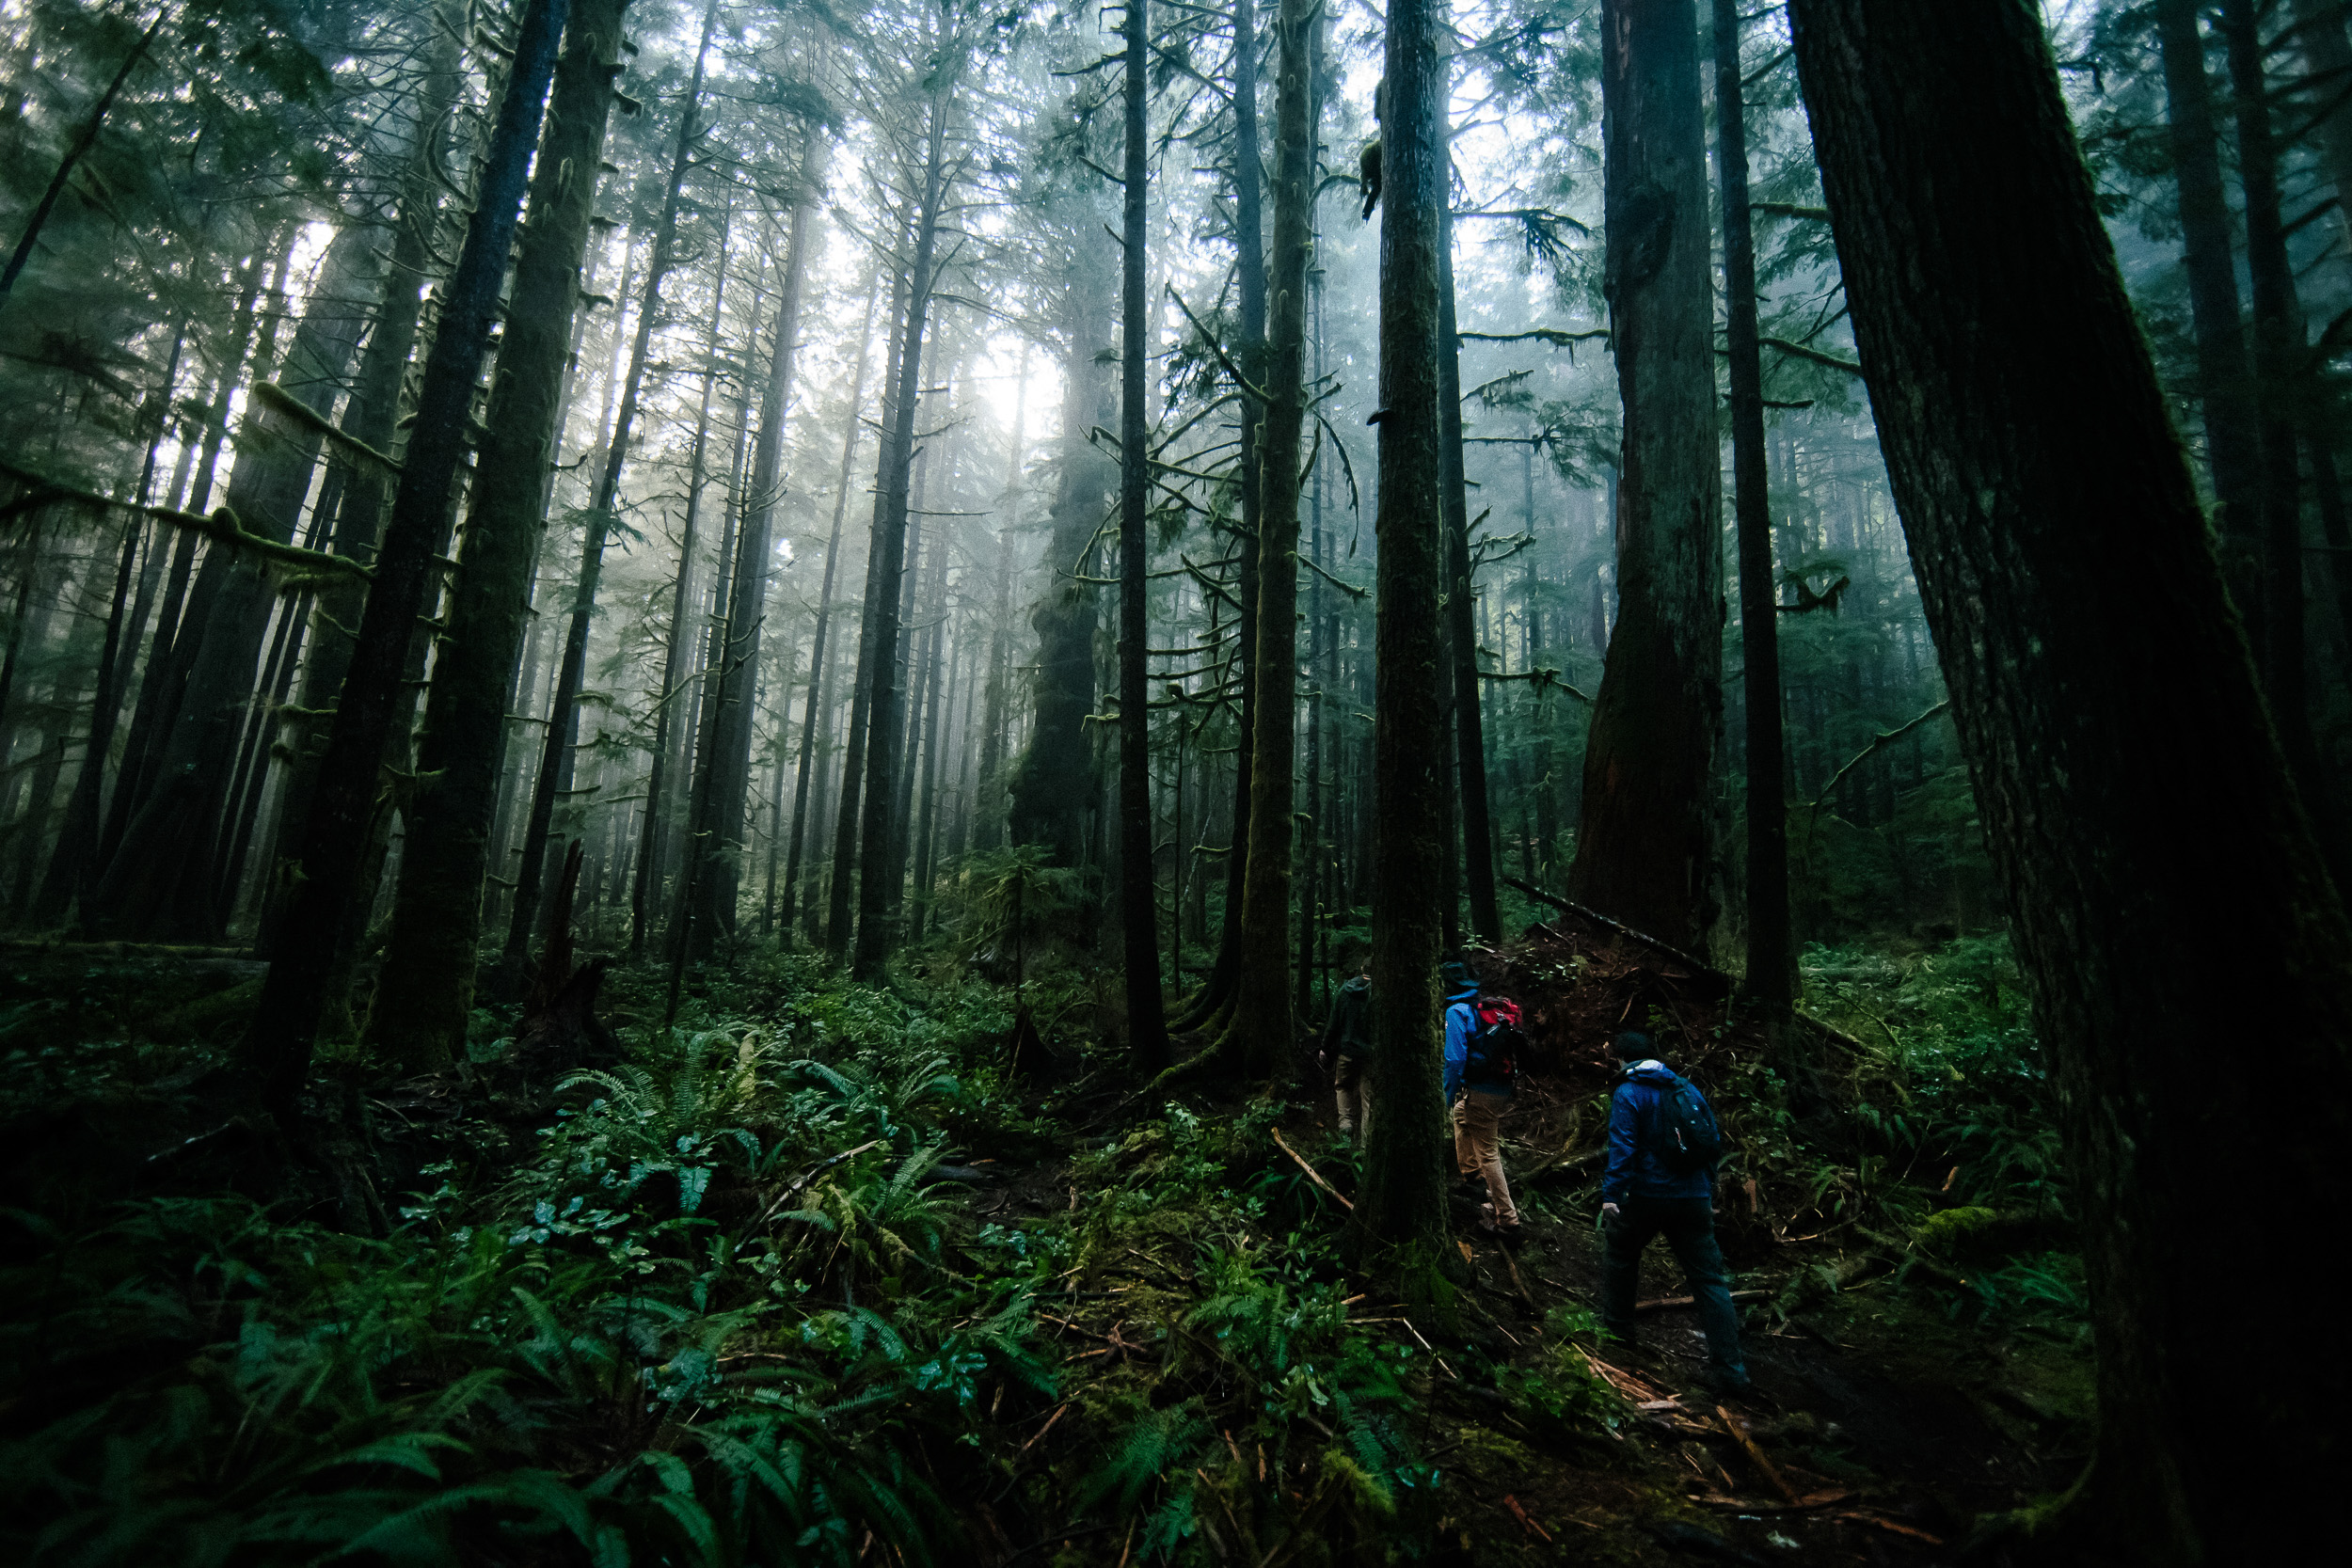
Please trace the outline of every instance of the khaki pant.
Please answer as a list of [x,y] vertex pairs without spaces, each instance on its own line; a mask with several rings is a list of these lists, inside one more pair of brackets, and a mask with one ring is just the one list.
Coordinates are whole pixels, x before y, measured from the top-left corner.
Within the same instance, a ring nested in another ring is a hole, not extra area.
[[1512,1098],[1474,1088],[1467,1090],[1452,1109],[1457,1170],[1462,1177],[1483,1176],[1499,1227],[1508,1228],[1520,1223],[1499,1155],[1499,1126],[1502,1116],[1511,1108]]
[[1344,1136],[1359,1136],[1368,1141],[1371,1111],[1370,1088],[1365,1058],[1359,1054],[1341,1053],[1334,1063],[1332,1085],[1336,1095],[1340,1132]]

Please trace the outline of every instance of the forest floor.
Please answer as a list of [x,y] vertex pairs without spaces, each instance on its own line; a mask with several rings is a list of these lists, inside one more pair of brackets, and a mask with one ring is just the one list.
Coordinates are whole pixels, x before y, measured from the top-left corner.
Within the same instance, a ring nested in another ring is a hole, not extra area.
[[[1360,1156],[1335,1136],[1328,1095],[1149,1094],[1125,1074],[1110,993],[1081,967],[1027,988],[1044,1049],[1012,1073],[1010,997],[940,967],[888,989],[851,986],[772,955],[705,988],[693,1030],[650,1030],[660,977],[617,971],[610,1006],[628,1055],[564,1085],[501,1077],[511,1017],[485,1010],[472,1062],[420,1078],[330,1052],[313,1099],[327,1160],[363,1172],[331,1180],[213,1113],[194,1088],[235,1035],[251,972],[235,958],[14,947],[0,959],[0,1047],[8,1050],[0,1268],[0,1540],[22,1561],[757,1562],[1203,1563],[1359,1561],[1902,1563],[1946,1561],[1978,1518],[2064,1489],[2089,1450],[2089,1338],[2012,975],[1986,942],[1816,956],[1808,995],[1839,1023],[1774,1033],[1733,1016],[1721,975],[1568,914],[1476,960],[1488,985],[1520,1001],[1537,1051],[1502,1147],[1531,1240],[1514,1258],[1483,1235],[1474,1204],[1454,1204],[1468,1278],[1449,1324],[1415,1320],[1347,1273],[1339,1242]],[[1598,1145],[1612,1073],[1601,1042],[1637,1022],[1715,1098],[1733,1146],[1720,1222],[1756,1388],[1721,1402],[1699,1389],[1703,1347],[1663,1242],[1645,1259],[1639,1353],[1597,1338]]]

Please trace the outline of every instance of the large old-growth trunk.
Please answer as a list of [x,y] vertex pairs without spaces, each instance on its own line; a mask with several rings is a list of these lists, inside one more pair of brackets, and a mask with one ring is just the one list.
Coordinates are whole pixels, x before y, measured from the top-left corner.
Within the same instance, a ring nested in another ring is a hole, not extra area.
[[1581,815],[1569,886],[1572,897],[1691,951],[1704,948],[1716,914],[1715,775],[1721,734],[1721,650],[1724,613],[1706,170],[1692,0],[1604,0],[1602,28],[1608,292],[1625,431],[1616,519],[1617,613],[1588,736]]
[[392,1059],[421,1069],[444,1065],[463,1040],[472,1003],[493,815],[503,767],[508,689],[527,621],[525,603],[545,517],[547,476],[559,436],[557,415],[597,182],[594,176],[610,117],[625,0],[579,0],[556,76],[516,263],[513,295],[470,498],[463,550],[428,697],[418,767],[433,782],[410,804],[400,879],[383,965],[367,1024],[368,1039]]
[[[2100,1430],[2075,1556],[2147,1564],[2284,1560],[2335,1528],[2325,1492],[2278,1484],[2281,1456],[2332,1451],[2348,1376],[2339,1356],[2314,1354],[2287,1392],[2197,1345],[2245,1314],[2247,1280],[2338,1229],[2352,1189],[2341,1153],[2352,1136],[2346,1036],[2352,1035],[2352,935],[2296,798],[2152,363],[2105,231],[2036,8],[2013,2],[1919,6],[1905,0],[1799,0],[1791,7],[1799,71],[1880,435],[1989,842],[2059,1087],[2063,1132],[2077,1182],[2097,1346]],[[2265,1334],[2276,1343],[2323,1346],[2339,1331],[2328,1291],[2292,1291],[2267,1304]]]
[[1152,1071],[1167,1066],[1168,1050],[1156,938],[1149,744],[1147,576],[1150,478],[1146,401],[1151,331],[1147,310],[1148,117],[1146,0],[1126,0],[1124,107],[1124,207],[1121,366],[1120,604],[1119,644],[1120,868],[1126,1009],[1131,1051],[1137,1067]]
[[1097,795],[1094,759],[1085,722],[1094,702],[1093,641],[1097,618],[1093,591],[1074,579],[1089,572],[1110,478],[1109,464],[1087,437],[1090,428],[1107,421],[1107,380],[1095,358],[1109,312],[1092,236],[1080,227],[1064,299],[1068,351],[1064,363],[1061,448],[1039,603],[1029,619],[1039,640],[1030,695],[1032,720],[1029,740],[1009,781],[1009,831],[1012,843],[1047,845],[1065,867],[1081,863],[1086,803]]
[[517,29],[511,70],[490,136],[464,246],[444,293],[439,326],[426,364],[400,483],[320,773],[287,916],[244,1047],[246,1062],[279,1112],[290,1110],[305,1078],[370,832],[380,771],[395,713],[402,711],[416,623],[449,525],[453,485],[469,440],[469,407],[493,321],[569,0],[530,0]]
[[1308,62],[1312,5],[1287,0],[1278,19],[1277,148],[1269,330],[1264,365],[1265,415],[1260,439],[1258,612],[1251,736],[1253,755],[1239,975],[1232,1028],[1238,1047],[1233,1066],[1241,1077],[1259,1082],[1286,1068],[1294,1029],[1289,962],[1294,832],[1300,451],[1305,412],[1305,300],[1314,182]]
[[1449,1151],[1441,1101],[1438,976],[1443,917],[1429,891],[1439,883],[1443,855],[1439,770],[1446,766],[1443,730],[1435,703],[1442,652],[1437,594],[1442,572],[1439,493],[1443,471],[1438,373],[1440,203],[1445,198],[1438,15],[1434,0],[1391,0],[1387,12],[1387,87],[1380,254],[1380,388],[1375,729],[1374,767],[1377,811],[1372,892],[1375,1105],[1365,1174],[1354,1212],[1357,1248],[1398,1275],[1407,1300],[1430,1304],[1442,1296],[1433,1274],[1451,1255],[1445,1224],[1444,1173]]

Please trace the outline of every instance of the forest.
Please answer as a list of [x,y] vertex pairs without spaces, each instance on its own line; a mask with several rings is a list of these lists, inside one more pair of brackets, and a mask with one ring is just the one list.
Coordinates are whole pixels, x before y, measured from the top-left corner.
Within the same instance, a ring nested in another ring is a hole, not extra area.
[[0,1557],[30,1565],[539,1565],[2150,1564],[2296,1560],[2335,1537],[2348,1375],[2317,1283],[2263,1284],[2352,1212],[2352,4],[2290,0],[0,0]]

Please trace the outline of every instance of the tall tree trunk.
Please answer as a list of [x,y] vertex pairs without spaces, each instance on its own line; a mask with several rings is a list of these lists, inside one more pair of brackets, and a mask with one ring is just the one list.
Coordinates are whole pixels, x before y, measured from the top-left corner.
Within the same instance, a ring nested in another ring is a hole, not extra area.
[[569,794],[574,781],[587,646],[599,587],[605,547],[617,515],[619,483],[626,466],[663,284],[674,262],[680,198],[698,135],[700,99],[718,3],[713,0],[706,11],[700,43],[682,112],[662,206],[650,247],[634,338],[591,505],[584,520],[580,570],[516,879],[517,890],[500,962],[500,990],[509,997],[522,995],[532,927],[554,917],[541,903],[555,802]]
[[889,914],[894,888],[892,804],[901,723],[895,659],[899,640],[899,596],[905,556],[910,482],[924,328],[935,280],[933,273],[939,227],[948,183],[945,144],[948,98],[955,73],[942,65],[928,106],[929,123],[923,193],[913,224],[914,240],[891,409],[893,425],[882,449],[870,560],[869,635],[861,639],[865,680],[870,693],[858,854],[858,924],[852,954],[852,973],[877,978],[897,937]]
[[[2348,1374],[2324,1356],[2284,1400],[2230,1358],[2183,1354],[2211,1324],[2242,1315],[2247,1278],[2335,1227],[2352,1194],[2342,1150],[2352,1136],[2352,933],[2295,791],[2226,594],[2189,471],[2096,202],[2037,9],[2021,4],[1919,6],[1901,0],[1795,0],[1795,55],[1888,473],[2042,1037],[2054,1057],[2062,1129],[2079,1198],[2097,1357],[2098,1434],[2088,1485],[2047,1524],[2058,1559],[2167,1565],[2285,1558],[2333,1526],[2332,1497],[2276,1484],[2279,1455],[2330,1448]],[[2265,1330],[2280,1343],[2322,1343],[2338,1316],[2328,1291],[2300,1291],[2273,1303]],[[2258,1042],[2260,1069],[2221,1060],[2231,1040]],[[2216,1172],[2264,1170],[2259,1200]]]
[[2199,12],[2201,0],[2156,0],[2154,13],[2167,96],[2169,141],[2173,161],[2208,466],[2217,502],[2214,523],[2221,540],[2225,574],[2241,614],[2256,625],[2262,603],[2261,462],[2252,401],[2253,384],[2241,321],[2233,243],[2233,218],[2223,185]]
[[518,26],[509,75],[489,140],[464,246],[442,295],[437,330],[427,360],[399,484],[304,832],[297,882],[243,1052],[281,1117],[290,1113],[307,1074],[335,958],[371,839],[376,786],[396,715],[406,708],[405,680],[417,621],[449,531],[453,484],[467,446],[470,408],[499,297],[569,0],[530,0]]
[[[122,861],[121,845],[162,774],[165,746],[174,728],[190,669],[220,580],[208,549],[199,571],[199,535],[183,529],[176,544],[167,604],[153,639],[102,847],[100,882],[119,864],[127,877],[141,874],[145,863]],[[256,246],[240,281],[240,302],[229,334],[229,351],[214,385],[214,398],[203,427],[202,451],[187,499],[187,510],[206,512],[234,393],[249,367],[254,379],[267,378],[274,353],[275,312],[265,317],[259,308],[264,293],[275,295],[282,285],[289,241],[282,229]],[[84,924],[103,925],[100,887],[86,890]],[[259,279],[274,261],[277,270],[265,291]]]
[[1279,53],[1270,326],[1263,361],[1264,420],[1260,440],[1258,591],[1248,861],[1241,920],[1241,961],[1231,1029],[1239,1050],[1233,1067],[1243,1079],[1259,1084],[1288,1070],[1295,1031],[1290,965],[1294,838],[1300,471],[1305,413],[1306,275],[1310,259],[1314,180],[1308,58],[1315,0],[1284,0],[1275,27]]
[[1468,534],[1470,524],[1463,457],[1458,332],[1453,264],[1453,224],[1449,201],[1441,206],[1438,371],[1445,471],[1441,495],[1446,533],[1445,606],[1464,888],[1473,934],[1487,945],[1500,941],[1501,928],[1493,863],[1493,830],[1486,776],[1486,745],[1477,659],[1476,600]]
[[1388,113],[1384,119],[1381,224],[1375,782],[1377,817],[1372,882],[1374,1117],[1365,1168],[1353,1212],[1352,1248],[1361,1261],[1394,1279],[1400,1297],[1422,1311],[1445,1312],[1442,1273],[1458,1267],[1447,1232],[1444,1186],[1451,1151],[1442,1105],[1438,974],[1443,919],[1428,891],[1438,884],[1443,857],[1439,775],[1446,766],[1445,736],[1435,704],[1443,651],[1438,595],[1444,562],[1440,499],[1444,469],[1438,382],[1441,203],[1445,198],[1443,46],[1438,0],[1389,0],[1385,49]]
[[419,769],[433,782],[413,797],[382,967],[366,1024],[366,1039],[388,1059],[417,1072],[445,1066],[461,1048],[472,1006],[497,798],[505,765],[509,689],[528,621],[525,601],[545,523],[548,475],[560,440],[558,413],[595,202],[596,168],[607,132],[627,0],[578,0],[556,71],[516,261],[513,292],[467,515],[461,568],[453,582],[420,743]]
[[[235,760],[268,630],[278,603],[275,573],[263,561],[242,551],[209,551],[196,592],[204,606],[177,714],[163,738],[160,775],[166,784],[135,819],[116,861],[93,895],[93,914],[113,931],[169,940],[207,941],[219,935],[217,873],[233,822]],[[369,316],[359,300],[373,294],[381,267],[373,223],[348,221],[329,244],[278,377],[284,391],[322,420],[330,415]],[[256,398],[247,404],[225,502],[246,530],[278,543],[291,543],[323,444],[318,426],[298,420]]]
[[[2344,0],[2293,0],[2294,39],[2312,85],[2309,103],[2320,109],[2310,134],[2318,152],[2321,172],[2336,193],[2339,204],[2337,219],[2352,239],[2352,39],[2347,39]],[[2180,0],[2162,0],[2166,9],[2178,5]]]
[[2235,105],[2251,300],[2262,527],[2262,638],[2257,656],[2280,739],[2339,884],[2352,881],[2352,848],[2311,727],[2309,705],[2299,436],[2314,388],[2309,385],[2306,336],[2280,208],[2279,155],[2271,126],[2262,36],[2254,0],[2222,0],[2221,20]]
[[815,230],[824,145],[819,125],[804,124],[799,196],[791,215],[769,380],[734,564],[729,641],[721,652],[712,765],[719,769],[689,853],[700,856],[700,870],[691,874],[700,892],[695,915],[697,949],[735,930],[743,848],[749,807],[756,706],[754,700],[773,555],[774,510],[785,483],[784,436],[793,381],[801,309]]
[[1689,950],[1703,950],[1716,917],[1715,772],[1720,743],[1722,626],[1724,615],[1706,175],[1693,0],[1604,0],[1602,33],[1609,300],[1626,428],[1617,499],[1617,613],[1588,736],[1581,817],[1568,890],[1575,898]]
[[[893,324],[884,377],[874,509],[870,522],[866,571],[861,605],[859,652],[855,668],[841,771],[840,800],[835,814],[834,845],[828,870],[826,946],[835,963],[848,957],[852,932],[852,879],[860,839],[860,816],[871,722],[872,692],[871,669],[881,595],[898,591],[895,578],[885,584],[877,570],[884,515],[880,477],[887,464],[888,446],[898,427],[898,368],[904,334],[895,329],[906,309],[910,275],[903,268],[896,273],[889,322]],[[850,452],[845,446],[845,465]]]
[[[113,738],[122,705],[122,693],[152,592],[164,530],[158,523],[147,546],[148,566],[141,575],[135,606],[125,620],[138,545],[151,533],[143,516],[135,515],[124,530],[103,642],[84,762],[68,802],[58,838],[31,912],[35,926],[51,926],[64,919],[74,901],[86,892],[85,880],[95,862],[100,826],[100,806]],[[184,318],[177,328],[161,384],[141,423],[151,426],[149,444],[134,499],[140,508],[150,504],[159,445],[169,425],[169,409],[185,339]]]
[[[1147,0],[1125,0],[1122,325],[1120,425],[1119,721],[1121,922],[1129,1046],[1136,1067],[1147,1073],[1163,1069],[1168,1058],[1157,946],[1149,762],[1148,603],[1150,459],[1146,404],[1151,328],[1147,301],[1148,198],[1149,194]],[[1251,0],[1236,0],[1237,30]],[[1243,176],[1247,182],[1256,179],[1254,157]],[[1277,1004],[1287,1017],[1286,992]],[[1243,119],[1254,119],[1254,111],[1245,106]]]
[[[461,87],[461,45],[467,32],[457,0],[437,0],[432,10],[431,36],[415,108],[413,144],[401,180],[382,298],[344,416],[343,429],[377,451],[396,452],[401,441],[402,391],[424,318],[423,287],[429,279],[442,192],[437,150],[446,137],[445,122]],[[359,582],[321,584],[313,612],[315,625],[286,736],[293,753],[279,804],[278,845],[298,845],[302,839],[331,713],[350,662],[353,628],[362,614],[366,588]],[[331,547],[339,555],[364,562],[373,560],[379,546],[389,494],[387,475],[363,467],[347,478]],[[258,946],[272,952],[289,879],[282,862],[273,869],[274,896],[266,900]],[[341,1026],[342,992],[330,988],[337,1026]]]
[[691,585],[701,502],[707,484],[706,469],[712,394],[718,376],[719,348],[731,231],[731,207],[723,221],[696,424],[690,455],[688,491],[660,680],[656,695],[656,728],[651,751],[640,847],[630,894],[630,958],[644,956],[649,903],[654,896],[673,741],[673,721],[679,696],[682,667],[691,656],[689,632]]
[[1009,651],[1014,548],[1012,531],[1022,504],[1024,466],[1027,443],[1025,420],[1031,346],[1025,339],[1017,372],[1016,401],[1009,447],[1007,481],[997,505],[1001,514],[993,575],[993,591],[976,798],[967,809],[967,848],[994,849],[1004,842],[1005,798],[1004,753],[1009,695],[1007,678]]
[[1778,588],[1774,573],[1764,428],[1755,263],[1741,79],[1740,16],[1737,0],[1713,0],[1719,177],[1722,191],[1729,385],[1744,688],[1746,833],[1746,967],[1741,992],[1761,1018],[1786,1022],[1792,1012],[1800,981],[1789,915],[1782,701],[1777,640]]
[[1081,864],[1083,803],[1096,789],[1094,757],[1084,721],[1095,704],[1093,648],[1098,613],[1093,590],[1074,579],[1091,574],[1110,468],[1087,435],[1110,420],[1107,379],[1098,367],[1097,352],[1111,310],[1092,247],[1082,239],[1073,255],[1063,302],[1068,353],[1063,364],[1060,461],[1042,571],[1043,589],[1030,620],[1038,638],[1029,739],[1009,783],[1009,831],[1013,845],[1044,845],[1063,867]]
[[[1235,358],[1248,376],[1263,377],[1260,362],[1264,345],[1267,294],[1263,223],[1263,168],[1258,119],[1256,0],[1234,0],[1233,166],[1237,311],[1240,330]],[[1219,943],[1206,984],[1184,1007],[1172,1026],[1188,1029],[1229,1010],[1235,999],[1243,956],[1243,927],[1254,782],[1254,745],[1245,742],[1236,748],[1230,847],[1225,859],[1227,885]],[[1240,613],[1238,673],[1241,694],[1237,731],[1244,737],[1254,736],[1257,690],[1255,626],[1258,623],[1262,489],[1259,425],[1263,412],[1242,388],[1237,485],[1241,506],[1236,584]]]
[[[843,453],[813,635],[813,650],[803,721],[782,902],[788,924],[801,874],[803,845],[809,831],[809,802],[825,682],[840,545],[860,428],[874,309],[879,295],[880,273],[869,275],[845,423]],[[815,932],[803,930],[804,940],[815,941]]]

